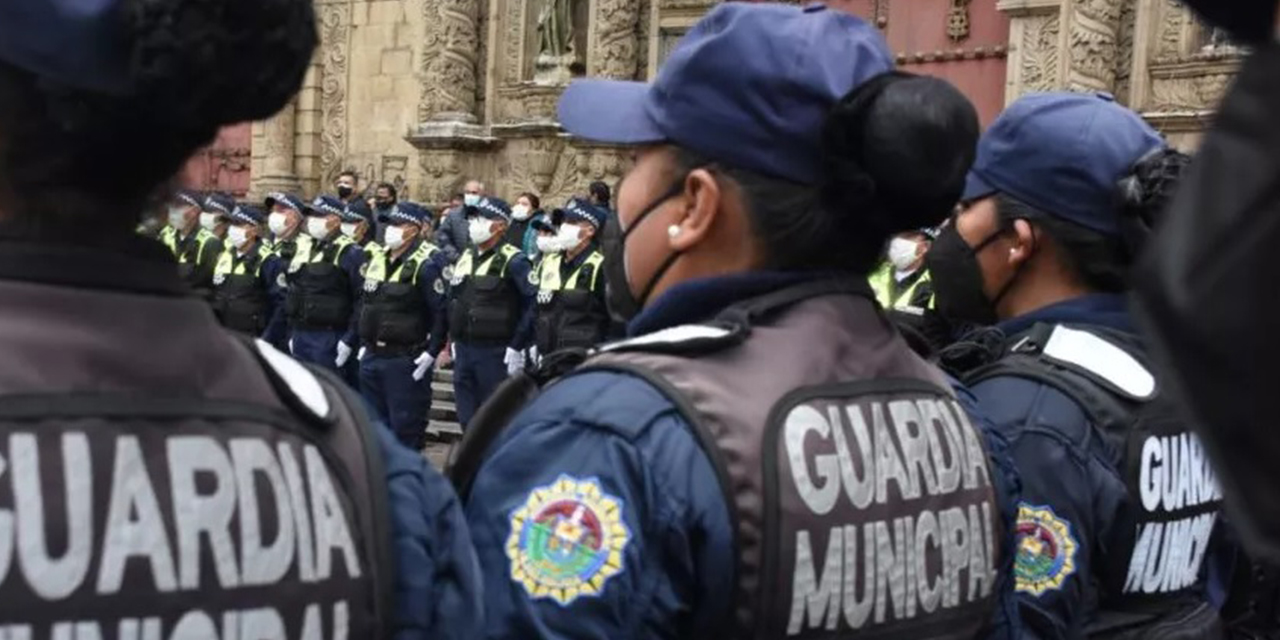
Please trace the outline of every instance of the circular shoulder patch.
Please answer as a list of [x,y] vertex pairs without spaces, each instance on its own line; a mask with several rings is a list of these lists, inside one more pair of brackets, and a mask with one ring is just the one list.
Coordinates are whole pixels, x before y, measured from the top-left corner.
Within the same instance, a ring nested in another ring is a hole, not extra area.
[[276,281],[277,286],[281,288],[287,288],[287,278],[285,273],[280,273],[277,278]]
[[536,270],[531,270],[528,279],[529,283],[535,285],[539,284],[539,279],[538,274]]
[[506,546],[511,568],[511,578],[522,586],[531,598],[552,600],[564,607],[580,597],[599,597],[609,579],[623,571],[624,551],[630,540],[630,532],[623,520],[623,504],[619,499],[603,492],[596,478],[580,479],[562,474],[554,483],[531,490],[522,505],[511,514],[511,529]]
[[1056,515],[1050,506],[1034,506],[1023,503],[1019,508],[1016,530],[1017,543],[1014,573],[1017,591],[1038,597],[1048,591],[1061,589],[1067,578],[1076,571],[1075,556],[1078,544],[1072,534],[1070,523]]
[[359,269],[359,273],[363,278],[367,273],[369,266],[369,262],[365,261],[367,262],[362,263]]
[[442,270],[442,278],[446,280],[452,280],[454,273],[454,265],[446,265]]
[[443,279],[437,278],[433,284],[433,288],[436,293],[443,295],[445,291],[445,284]]

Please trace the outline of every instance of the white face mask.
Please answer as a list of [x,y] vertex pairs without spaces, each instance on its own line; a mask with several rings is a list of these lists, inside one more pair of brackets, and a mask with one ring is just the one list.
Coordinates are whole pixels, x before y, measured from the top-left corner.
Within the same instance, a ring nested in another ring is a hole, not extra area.
[[519,204],[512,207],[512,216],[514,219],[522,221],[528,219],[530,215],[530,209],[528,206]]
[[177,230],[181,230],[185,227],[186,221],[185,214],[188,207],[184,206],[180,207],[169,207],[167,218],[170,226]]
[[544,253],[556,253],[562,251],[559,241],[558,236],[550,235],[543,235],[539,234],[536,239],[536,245],[539,252]]
[[582,233],[582,226],[574,223],[562,223],[558,231],[557,241],[563,251],[567,251],[577,247],[580,241]]
[[479,194],[473,194],[469,193],[464,195],[464,204],[468,206],[476,206],[480,203],[481,197]]
[[212,231],[216,228],[219,222],[219,214],[206,212],[199,213],[199,222],[200,226],[207,230]]
[[270,231],[277,236],[282,236],[287,232],[288,222],[288,215],[278,212],[272,212],[268,218],[268,226]]
[[324,240],[329,236],[328,221],[326,217],[312,216],[307,218],[307,233],[317,240]]
[[359,223],[342,223],[340,226],[341,233],[347,237],[352,239],[356,239],[357,228]]
[[483,217],[477,217],[469,220],[469,235],[472,242],[477,245],[481,245],[489,240],[493,237],[494,233],[492,229],[493,222]]
[[412,234],[410,229],[402,227],[388,227],[385,236],[385,244],[387,248],[394,251],[404,246]]
[[247,228],[233,225],[228,227],[227,234],[227,238],[233,247],[242,248],[249,241]]
[[900,271],[904,271],[908,269],[916,262],[917,258],[918,245],[916,241],[903,238],[893,238],[890,243],[888,253],[889,260],[896,270]]

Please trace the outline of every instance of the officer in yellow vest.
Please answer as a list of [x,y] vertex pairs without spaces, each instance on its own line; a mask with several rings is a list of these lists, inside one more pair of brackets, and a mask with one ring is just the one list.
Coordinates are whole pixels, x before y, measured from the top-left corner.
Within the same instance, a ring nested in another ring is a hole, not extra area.
[[561,212],[562,220],[550,252],[545,253],[536,270],[539,286],[535,327],[535,358],[566,348],[587,348],[602,342],[608,330],[610,321],[605,302],[605,278],[601,275],[603,258],[595,238],[607,219],[607,211],[582,199],[572,198]]
[[240,205],[233,208],[228,218],[226,247],[220,256],[213,275],[214,290],[213,303],[215,314],[226,328],[253,336],[262,336],[283,299],[284,289],[276,284],[279,274],[283,273],[282,262],[262,238],[262,228],[266,215],[260,208],[249,205]]
[[341,220],[344,204],[333,196],[320,196],[306,209],[306,232],[313,239],[305,252],[300,246],[288,267],[286,309],[289,322],[291,350],[295,357],[340,373],[353,354],[357,340],[359,301],[363,293],[363,266],[367,257],[359,245],[341,234]]
[[161,230],[160,239],[169,249],[177,259],[180,278],[193,290],[208,297],[212,288],[213,271],[222,249],[222,242],[211,233],[200,226],[200,215],[203,209],[204,199],[200,193],[190,190],[179,190],[170,203],[168,213],[168,226]]
[[357,198],[347,202],[342,215],[341,230],[343,235],[351,239],[362,247],[368,255],[372,256],[384,249],[375,238],[374,212],[367,202]]
[[421,238],[422,225],[430,218],[430,212],[419,205],[403,202],[393,206],[387,215],[386,249],[373,242],[364,277],[364,298],[360,319],[359,386],[362,395],[382,420],[392,428],[400,442],[416,451],[425,446],[425,429],[432,399],[430,371],[444,346],[446,332],[444,271],[448,266],[447,256],[434,245]]
[[229,222],[229,217],[236,205],[235,199],[231,195],[224,192],[213,192],[206,195],[202,203],[202,210],[199,215],[199,223],[202,229],[206,230],[225,243]]
[[895,310],[914,315],[923,315],[924,311],[933,307],[933,289],[929,272],[924,267],[924,257],[931,245],[931,231],[920,230],[897,234],[890,242],[887,252],[887,260],[868,278],[881,306],[887,310]]
[[483,197],[474,205],[464,205],[471,243],[459,258],[452,272],[449,302],[449,329],[456,351],[454,379],[459,421],[464,428],[476,410],[507,376],[523,369],[525,362],[525,350],[531,346],[537,284],[528,258],[516,247],[504,241],[504,234],[511,219],[511,210],[507,203],[496,198]]

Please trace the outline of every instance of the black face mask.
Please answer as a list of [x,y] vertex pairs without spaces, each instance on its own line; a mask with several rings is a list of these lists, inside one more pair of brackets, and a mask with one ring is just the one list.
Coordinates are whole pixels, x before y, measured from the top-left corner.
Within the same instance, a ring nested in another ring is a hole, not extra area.
[[606,279],[606,298],[608,311],[616,322],[627,323],[639,313],[655,286],[680,256],[680,252],[674,252],[665,260],[642,290],[639,298],[633,294],[627,279],[625,256],[626,239],[660,206],[683,191],[685,183],[682,179],[642,211],[626,231],[621,231],[620,215],[610,215],[606,224],[601,242],[604,259],[603,268]]
[[1009,280],[994,300],[988,300],[984,292],[983,274],[977,258],[979,253],[1002,235],[1005,231],[997,231],[988,237],[976,247],[970,247],[959,233],[954,222],[941,231],[926,256],[926,264],[934,287],[936,308],[947,319],[990,325],[997,321],[995,307],[1017,279],[1017,274]]
[[341,185],[337,189],[338,196],[343,199],[350,197],[354,191],[352,187]]
[[395,201],[388,199],[376,199],[375,202],[375,206],[380,209],[386,209],[391,207],[395,205]]

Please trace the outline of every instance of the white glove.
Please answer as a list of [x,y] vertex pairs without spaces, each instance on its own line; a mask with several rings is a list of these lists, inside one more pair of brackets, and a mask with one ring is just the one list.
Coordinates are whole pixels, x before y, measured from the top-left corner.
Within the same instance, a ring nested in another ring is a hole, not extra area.
[[508,347],[505,353],[504,362],[507,367],[508,375],[514,375],[524,368],[525,360],[524,354]]
[[336,351],[337,356],[335,360],[335,365],[340,368],[344,366],[352,354],[352,349],[344,342],[341,341],[337,344]]
[[357,360],[362,361],[365,357],[367,353],[367,346],[362,346],[359,350],[357,354]]
[[420,381],[423,379],[435,360],[429,353],[424,352],[414,360],[416,367],[412,374],[413,381]]

